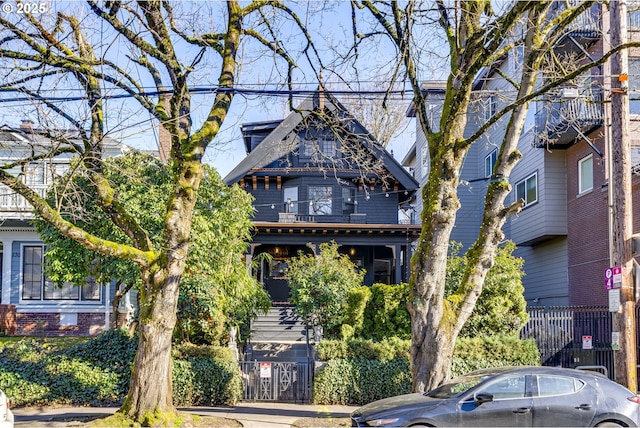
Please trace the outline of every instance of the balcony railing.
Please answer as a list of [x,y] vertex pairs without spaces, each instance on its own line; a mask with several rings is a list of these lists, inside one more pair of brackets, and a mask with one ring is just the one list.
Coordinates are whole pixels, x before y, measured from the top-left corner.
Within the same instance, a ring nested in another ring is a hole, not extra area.
[[582,85],[580,86],[568,86],[561,88],[553,94],[548,95],[544,101],[538,103],[538,110],[536,114],[536,143],[538,147],[553,145],[558,148],[562,148],[572,144],[582,134],[586,134],[597,127],[603,125],[604,115],[602,100],[602,91],[594,85]]
[[[31,204],[23,197],[8,187],[0,184],[0,215],[6,219],[16,219],[33,218],[32,212],[33,208]],[[30,185],[30,188],[40,195],[41,197],[45,197],[49,185]]]
[[[565,31],[565,34],[574,36],[599,37],[601,33],[600,4],[596,4],[591,7],[581,14],[568,25]],[[568,2],[564,1],[557,1],[555,9],[549,17],[549,19],[553,19],[557,15],[566,10],[565,5],[567,4],[571,7],[575,7],[584,1],[582,0],[569,0]]]
[[282,223],[344,223],[363,224],[367,223],[367,216],[365,213],[361,214],[333,215],[309,215],[294,213],[279,213],[279,222]]

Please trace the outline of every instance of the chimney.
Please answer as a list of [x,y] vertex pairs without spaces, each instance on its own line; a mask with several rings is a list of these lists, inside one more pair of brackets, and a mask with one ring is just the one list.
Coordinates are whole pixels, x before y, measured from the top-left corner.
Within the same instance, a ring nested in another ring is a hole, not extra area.
[[172,143],[171,138],[171,134],[160,122],[158,129],[159,129],[158,138],[158,147],[159,159],[166,164],[170,156],[171,149]]
[[325,97],[324,92],[325,90],[323,82],[322,72],[320,72],[319,79],[319,106],[318,106],[320,111],[323,111],[325,107]]
[[20,125],[19,129],[23,131],[28,132],[33,131],[33,127],[34,123],[32,120],[28,119],[23,119]]

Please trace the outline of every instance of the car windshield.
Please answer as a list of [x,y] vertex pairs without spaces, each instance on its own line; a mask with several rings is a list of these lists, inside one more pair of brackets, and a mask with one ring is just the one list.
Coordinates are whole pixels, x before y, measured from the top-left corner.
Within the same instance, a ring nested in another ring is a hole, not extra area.
[[484,374],[480,375],[470,376],[463,376],[455,378],[448,383],[444,384],[439,387],[424,394],[425,396],[433,398],[451,398],[463,393],[485,380],[490,375]]

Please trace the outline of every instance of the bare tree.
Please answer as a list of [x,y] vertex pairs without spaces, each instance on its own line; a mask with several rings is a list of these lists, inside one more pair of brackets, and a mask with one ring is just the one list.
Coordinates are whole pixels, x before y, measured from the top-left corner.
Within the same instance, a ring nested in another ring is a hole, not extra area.
[[[243,52],[247,61],[259,62],[285,85],[292,85],[296,64],[280,37],[279,22],[287,20],[287,35],[305,57],[310,58],[314,52],[304,25],[291,8],[278,1],[207,3],[175,3],[152,1],[89,1],[85,3],[50,4],[61,9],[44,13],[4,14],[0,17],[0,66],[4,71],[0,86],[16,102],[29,101],[43,125],[33,129],[34,141],[45,141],[36,148],[25,147],[23,156],[17,161],[0,165],[0,182],[26,198],[35,208],[37,215],[88,249],[134,262],[140,267],[142,285],[139,289],[139,345],[132,372],[130,389],[121,411],[137,421],[157,412],[173,412],[170,350],[172,333],[175,325],[178,288],[189,249],[191,222],[196,196],[203,174],[202,157],[223,124],[232,101]],[[128,129],[151,117],[170,134],[169,162],[173,187],[164,217],[162,245],[156,246],[133,216],[125,210],[102,170],[105,147],[110,135],[127,135]],[[113,242],[91,234],[60,213],[59,207],[50,205],[22,181],[20,171],[33,162],[65,154],[70,153],[80,158],[79,168],[90,178],[99,197],[99,206],[126,235],[124,242]],[[58,125],[46,127],[47,122]]]
[[[411,296],[409,307],[412,319],[411,367],[414,391],[434,388],[449,377],[454,344],[460,331],[472,312],[483,287],[486,274],[493,264],[497,247],[503,239],[502,227],[507,219],[522,208],[523,200],[504,205],[511,188],[508,178],[521,156],[517,147],[527,114],[529,101],[548,93],[607,60],[613,52],[625,46],[617,46],[595,59],[583,59],[571,68],[562,67],[571,62],[557,56],[554,48],[566,35],[574,21],[593,6],[595,2],[522,1],[499,4],[486,0],[481,1],[381,2],[353,0],[351,4],[354,16],[353,37],[359,47],[372,40],[378,44],[389,41],[396,51],[398,58],[396,80],[406,80],[413,89],[413,104],[419,124],[428,142],[430,161],[428,181],[423,188],[422,231],[411,264]],[[448,298],[444,297],[448,245],[460,203],[457,193],[462,165],[469,148],[490,130],[502,128],[498,159],[486,194],[483,217],[477,241],[470,247],[466,255],[469,261],[459,288]],[[504,80],[511,88],[500,94],[502,107],[486,120],[479,122],[471,135],[465,133],[468,121],[478,104],[477,79],[485,73]],[[443,51],[447,60],[444,76],[446,80],[440,121],[433,123],[422,89],[420,76],[431,63],[441,64]],[[499,65],[506,56],[520,50],[522,63],[518,70],[508,74],[503,73]],[[439,42],[435,51],[429,51],[433,42]]]

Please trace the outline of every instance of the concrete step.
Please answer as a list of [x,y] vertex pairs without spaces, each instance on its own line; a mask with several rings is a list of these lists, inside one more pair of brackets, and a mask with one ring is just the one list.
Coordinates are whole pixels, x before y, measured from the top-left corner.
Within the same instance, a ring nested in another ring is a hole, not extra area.
[[251,342],[267,342],[282,343],[301,342],[306,343],[306,328],[302,321],[294,312],[293,307],[287,306],[272,307],[267,314],[260,314],[251,324]]

